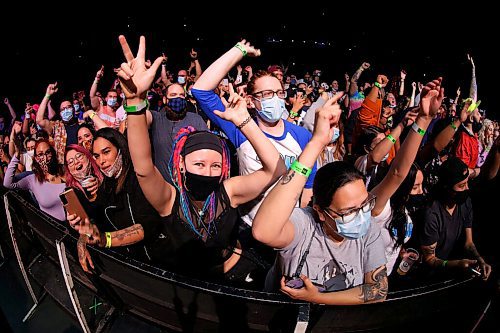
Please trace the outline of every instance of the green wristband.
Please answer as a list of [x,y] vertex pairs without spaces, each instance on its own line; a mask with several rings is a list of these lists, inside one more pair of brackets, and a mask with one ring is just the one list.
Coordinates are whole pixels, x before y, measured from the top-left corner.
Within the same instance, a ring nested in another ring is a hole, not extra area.
[[149,107],[149,103],[147,99],[145,99],[137,105],[131,106],[126,105],[126,103],[123,104],[124,109],[128,115],[129,112],[130,113],[136,113],[141,111]]
[[396,139],[390,134],[389,133],[386,137],[387,139],[393,143],[397,142],[396,141]]
[[310,174],[312,170],[312,169],[307,167],[302,164],[297,160],[295,160],[292,164],[290,168],[291,169],[301,174],[306,177],[308,177]]
[[244,58],[247,54],[247,51],[246,50],[241,43],[237,43],[234,47],[238,48],[242,53]]
[[442,263],[442,267],[446,267],[446,266],[448,262],[448,260],[444,260]]
[[46,94],[45,97],[45,98],[50,99],[51,95],[50,94]]
[[450,124],[450,126],[455,130],[453,131],[457,131],[457,127],[454,123],[453,120]]
[[291,111],[290,112],[289,114],[290,118],[294,118],[298,117],[299,114],[295,112]]
[[374,86],[379,87],[377,88],[382,89],[382,85],[378,82],[374,82]]
[[419,127],[416,123],[417,122],[413,123],[412,128],[415,132],[422,136],[424,136],[426,132],[426,131],[420,128]]

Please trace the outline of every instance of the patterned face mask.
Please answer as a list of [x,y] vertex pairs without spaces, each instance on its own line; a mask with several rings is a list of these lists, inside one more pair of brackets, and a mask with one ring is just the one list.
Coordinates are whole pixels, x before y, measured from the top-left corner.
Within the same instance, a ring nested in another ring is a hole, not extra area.
[[115,160],[112,166],[105,171],[101,169],[101,170],[105,175],[106,176],[112,178],[118,178],[121,174],[123,166],[123,160],[122,156],[121,151],[119,151]]

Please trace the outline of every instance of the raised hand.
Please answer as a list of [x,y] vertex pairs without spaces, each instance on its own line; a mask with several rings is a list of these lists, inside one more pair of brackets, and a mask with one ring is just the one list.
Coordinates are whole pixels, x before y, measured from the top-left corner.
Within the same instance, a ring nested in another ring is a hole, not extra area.
[[99,80],[103,77],[104,71],[104,66],[102,65],[100,69],[97,72],[95,78]]
[[260,49],[257,49],[244,39],[239,42],[245,49],[247,53],[247,56],[252,57],[257,57],[261,55],[261,53]]
[[336,102],[345,94],[342,91],[337,93],[331,98],[321,107],[316,110],[316,116],[314,130],[312,140],[316,140],[324,146],[330,143],[333,136],[334,130],[335,125],[338,124],[340,117],[342,111],[340,105]]
[[162,53],[162,64],[166,64],[167,60],[168,60],[168,57],[164,54],[166,53]]
[[418,86],[419,92],[421,92],[424,86],[423,85],[421,82],[418,82]]
[[413,90],[415,90],[417,86],[416,82],[412,82],[411,85]]
[[223,102],[226,108],[224,112],[217,110],[213,112],[222,119],[229,121],[238,126],[249,117],[250,117],[247,108],[246,100],[235,92],[232,84],[229,84],[229,89],[230,95],[227,101],[223,100]]
[[4,99],[4,103],[5,105],[9,105],[10,103],[8,98],[6,96]]
[[475,66],[472,56],[471,57],[468,53],[467,56],[467,57],[469,61],[470,61],[473,68],[475,68]]
[[192,60],[192,61],[197,60],[198,57],[198,53],[192,48],[190,52],[190,56]]
[[346,81],[349,81],[350,77],[348,73],[345,73],[344,76]]
[[12,132],[16,135],[17,135],[21,132],[22,128],[21,124],[17,122],[15,122],[12,128]]
[[371,65],[367,62],[363,62],[361,66],[362,69],[365,70],[369,68],[370,66]]
[[400,72],[400,76],[401,80],[405,80],[407,74],[405,70],[402,69]]
[[421,93],[420,111],[420,115],[425,117],[429,117],[433,118],[437,114],[440,107],[444,98],[444,88],[441,87],[442,78],[440,77],[428,83],[423,89]]
[[387,76],[383,75],[378,75],[376,80],[382,87],[386,87],[387,84],[389,80],[388,80]]
[[242,71],[242,66],[239,64],[236,66],[238,75],[240,75]]
[[458,86],[456,93],[457,96],[460,96],[461,92],[460,86],[459,88]]
[[121,64],[121,69],[118,73],[122,89],[127,99],[139,99],[135,102],[146,99],[146,94],[154,79],[156,73],[164,57],[158,57],[148,70],[145,64],[145,54],[146,46],[145,37],[141,35],[138,50],[135,59],[125,37],[120,34],[119,39],[126,60],[127,61]]
[[462,123],[466,121],[470,114],[468,111],[469,108],[472,103],[472,100],[470,99],[466,99],[468,100],[465,100],[464,104],[460,113],[460,120]]
[[245,69],[245,71],[249,72],[247,73],[252,73],[253,70],[251,66],[246,66]]
[[52,95],[58,91],[57,82],[56,82],[52,84],[49,84],[46,90],[46,95],[52,96],[50,95]]
[[418,115],[418,110],[412,111],[414,110],[410,110],[405,116],[402,122],[404,127],[410,126],[414,123]]

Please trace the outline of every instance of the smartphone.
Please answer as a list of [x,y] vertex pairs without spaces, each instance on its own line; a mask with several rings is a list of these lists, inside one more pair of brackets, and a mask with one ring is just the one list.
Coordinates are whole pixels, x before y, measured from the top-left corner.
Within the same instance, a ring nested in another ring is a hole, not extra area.
[[296,277],[288,280],[285,284],[287,286],[294,289],[300,289],[304,287],[304,283],[302,279],[300,277]]
[[76,194],[72,188],[68,188],[63,192],[59,195],[60,199],[68,213],[71,215],[75,214],[81,218],[82,224],[88,216],[85,210],[81,204]]

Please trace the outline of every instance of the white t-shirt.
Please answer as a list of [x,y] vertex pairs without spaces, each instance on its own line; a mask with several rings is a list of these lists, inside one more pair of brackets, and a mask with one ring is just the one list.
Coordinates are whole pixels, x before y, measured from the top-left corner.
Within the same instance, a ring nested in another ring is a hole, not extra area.
[[[402,246],[394,247],[395,242],[392,238],[388,229],[390,223],[392,218],[392,209],[390,205],[390,200],[388,200],[382,212],[377,216],[372,216],[372,222],[376,223],[381,229],[381,236],[384,244],[386,257],[387,261],[387,272],[389,276],[393,269],[395,263],[398,257]],[[413,226],[412,221],[407,212],[406,211],[407,219],[406,233],[404,241],[406,243],[410,239],[412,232]]]

